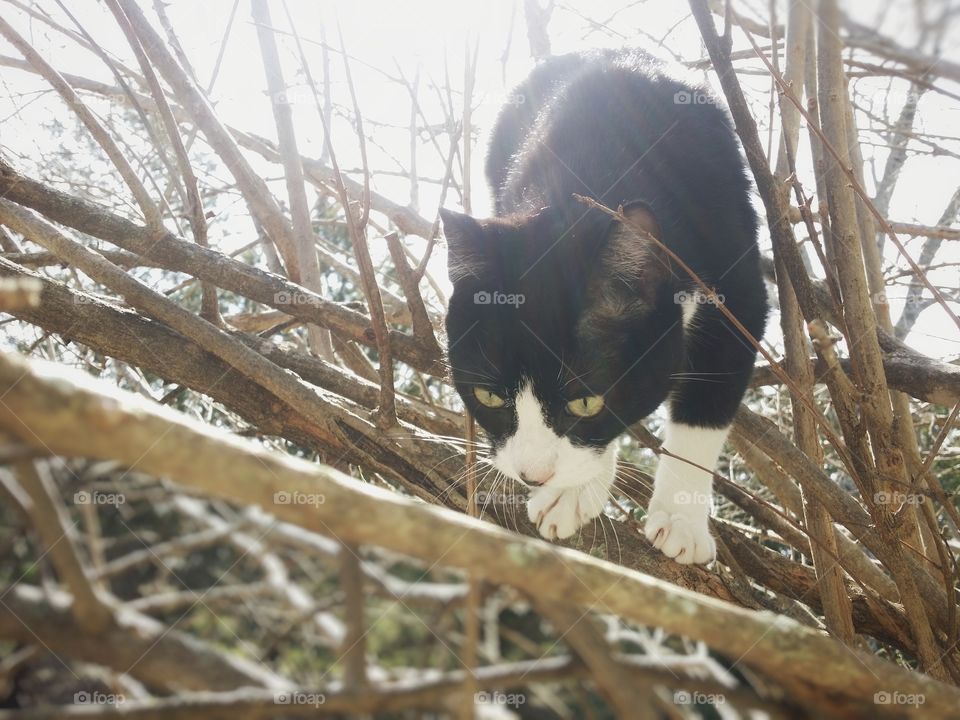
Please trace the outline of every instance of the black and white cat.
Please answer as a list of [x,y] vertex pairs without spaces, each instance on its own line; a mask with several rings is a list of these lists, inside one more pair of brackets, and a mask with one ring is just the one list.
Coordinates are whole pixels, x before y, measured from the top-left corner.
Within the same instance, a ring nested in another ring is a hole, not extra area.
[[[629,426],[669,401],[664,448],[682,459],[661,455],[645,527],[646,536],[664,553],[682,563],[708,563],[716,554],[708,528],[712,472],[750,375],[756,354],[751,344],[654,242],[629,228],[634,224],[662,241],[701,277],[755,338],[761,337],[768,309],[756,242],[757,220],[748,198],[750,186],[730,119],[705,89],[679,81],[643,52],[623,50],[561,56],[542,63],[514,93],[520,101],[503,108],[493,134],[485,171],[494,193],[496,218],[484,220],[442,211],[453,291],[446,320],[452,376],[460,396],[492,441],[496,469],[532,487],[527,513],[545,538],[566,538],[602,512],[615,476],[616,440]],[[594,198],[609,208],[623,207],[630,226],[573,199],[574,193]]]

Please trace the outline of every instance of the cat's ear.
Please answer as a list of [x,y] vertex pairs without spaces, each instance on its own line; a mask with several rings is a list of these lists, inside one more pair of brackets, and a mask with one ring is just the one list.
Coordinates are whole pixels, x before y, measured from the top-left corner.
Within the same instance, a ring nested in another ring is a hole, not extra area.
[[448,275],[451,282],[455,283],[469,276],[480,276],[486,265],[487,260],[483,251],[483,230],[479,223],[468,215],[445,209],[439,211],[448,248]]
[[619,220],[615,220],[611,229],[611,235],[626,236],[617,238],[621,240],[628,239],[632,240],[639,239],[646,243],[651,243],[656,246],[651,240],[651,236],[657,240],[661,240],[661,230],[658,222],[653,212],[644,202],[635,202],[621,208],[627,222],[623,223]]
[[658,241],[662,238],[660,225],[651,209],[644,203],[636,202],[622,208],[626,222],[615,220],[610,224],[604,246],[599,258],[599,271],[593,274],[603,287],[600,297],[605,297],[608,314],[638,312],[645,312],[652,308],[661,289],[672,275],[670,260]]

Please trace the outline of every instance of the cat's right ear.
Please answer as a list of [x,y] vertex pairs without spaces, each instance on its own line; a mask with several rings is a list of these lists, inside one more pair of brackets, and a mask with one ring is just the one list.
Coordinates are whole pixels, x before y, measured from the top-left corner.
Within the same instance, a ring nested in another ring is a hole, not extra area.
[[486,258],[483,252],[483,229],[476,220],[468,215],[444,209],[439,212],[443,225],[443,229],[448,248],[448,275],[451,282],[455,283],[469,276],[479,277],[486,264]]

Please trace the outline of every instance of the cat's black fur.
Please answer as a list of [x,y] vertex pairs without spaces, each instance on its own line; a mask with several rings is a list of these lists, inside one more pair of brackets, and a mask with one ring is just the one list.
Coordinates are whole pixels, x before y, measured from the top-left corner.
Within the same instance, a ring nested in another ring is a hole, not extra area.
[[[493,133],[485,171],[493,190],[497,218],[482,221],[443,211],[454,289],[447,318],[449,358],[457,391],[496,444],[513,432],[516,420],[509,407],[493,409],[479,405],[472,392],[476,384],[512,398],[523,378],[528,378],[547,415],[548,425],[577,444],[601,448],[669,397],[672,419],[692,426],[722,427],[729,424],[747,386],[755,355],[753,348],[715,306],[699,305],[695,323],[685,333],[677,293],[692,293],[693,282],[648,241],[629,233],[610,217],[573,199],[573,193],[592,197],[611,208],[635,208],[651,230],[711,286],[754,337],[762,336],[768,307],[756,244],[757,220],[749,201],[750,186],[731,121],[705,89],[676,80],[646,54],[624,50],[555,57],[540,65],[514,92],[514,101],[502,110]],[[574,418],[564,409],[568,400],[592,394],[605,395],[606,408],[595,418]],[[487,292],[523,297],[523,304],[477,304],[475,294]]]

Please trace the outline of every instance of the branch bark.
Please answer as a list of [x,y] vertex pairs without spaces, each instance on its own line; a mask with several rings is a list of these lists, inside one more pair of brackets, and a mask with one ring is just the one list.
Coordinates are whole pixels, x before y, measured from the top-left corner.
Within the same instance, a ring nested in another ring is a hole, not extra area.
[[[53,365],[6,356],[0,359],[0,388],[5,394],[0,413],[0,426],[29,446],[41,443],[60,454],[116,459],[220,498],[257,505],[290,522],[352,542],[377,544],[422,560],[467,569],[492,582],[508,584],[549,601],[590,607],[701,640],[757,672],[775,678],[814,704],[828,695],[834,698],[864,698],[891,688],[925,695],[924,712],[951,712],[960,700],[960,691],[855,650],[840,651],[836,642],[784,618],[731,607],[595,559],[497,529],[457,513],[413,503],[392,493],[359,483],[330,468],[271,453],[105,385],[80,372]],[[323,493],[326,502],[318,506],[274,503],[274,492]],[[246,478],[243,484],[228,481],[239,474]]]
[[[37,211],[46,217],[87,234],[106,240],[126,250],[151,259],[167,269],[186,273],[274,308],[308,323],[316,323],[352,340],[375,348],[376,342],[369,318],[342,304],[334,303],[287,279],[229,258],[218,252],[184,242],[167,231],[154,232],[109,212],[92,203],[51,189],[20,174],[0,159],[0,194],[7,199]],[[390,340],[397,358],[417,369],[439,376],[446,374],[439,355],[421,347],[413,338],[398,331],[390,331]]]

